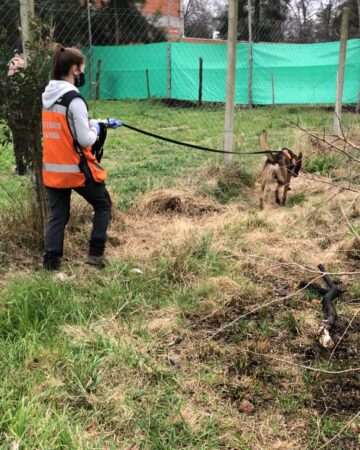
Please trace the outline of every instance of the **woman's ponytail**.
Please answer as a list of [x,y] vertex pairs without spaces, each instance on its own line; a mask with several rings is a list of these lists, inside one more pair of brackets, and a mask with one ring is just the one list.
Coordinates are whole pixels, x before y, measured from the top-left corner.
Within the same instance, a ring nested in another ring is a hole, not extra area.
[[52,79],[57,80],[61,80],[68,75],[72,66],[75,65],[79,68],[85,61],[85,57],[79,49],[70,47],[71,48],[66,48],[60,45],[61,44],[56,44],[55,49],[52,72]]

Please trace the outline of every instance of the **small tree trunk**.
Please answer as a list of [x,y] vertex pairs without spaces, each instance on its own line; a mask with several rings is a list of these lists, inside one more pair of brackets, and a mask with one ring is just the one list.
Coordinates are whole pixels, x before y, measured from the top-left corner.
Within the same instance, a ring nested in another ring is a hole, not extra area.
[[34,133],[30,142],[33,162],[33,178],[34,200],[34,213],[38,219],[37,224],[37,229],[36,231],[42,244],[47,225],[49,212],[48,207],[48,202],[46,189],[43,183],[42,172],[42,150],[40,126]]

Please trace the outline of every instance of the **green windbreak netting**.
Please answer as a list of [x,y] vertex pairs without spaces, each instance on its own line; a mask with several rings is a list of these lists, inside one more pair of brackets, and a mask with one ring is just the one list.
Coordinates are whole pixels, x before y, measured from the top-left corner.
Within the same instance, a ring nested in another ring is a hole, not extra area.
[[[170,64],[168,54],[168,43],[111,47],[93,47],[93,75],[94,81],[98,59],[102,60],[100,91],[100,99],[122,99],[127,98],[142,99],[150,96],[162,98],[167,97],[167,81],[171,72],[171,98],[197,101],[199,93],[199,58],[203,58],[203,101],[224,102],[226,93],[227,44],[171,43]],[[253,44],[253,104],[322,104],[335,102],[337,73],[339,53],[339,42],[315,44]],[[348,41],[344,94],[344,103],[356,103],[358,99],[360,79],[360,39]],[[244,104],[248,103],[248,44],[237,44],[237,55],[236,103]],[[148,69],[148,82],[146,75]]]
[[149,83],[151,89],[150,94],[154,97],[166,97],[167,91],[167,43],[142,45],[93,47],[93,82],[95,82],[97,69],[98,60],[102,60],[100,76],[100,99],[142,99],[148,97],[147,79],[146,72],[148,69]]
[[[275,102],[281,104],[306,104],[335,103],[336,87],[340,42],[309,44],[258,44],[254,46],[253,94],[255,104],[272,104],[272,78],[273,80]],[[360,40],[348,40],[347,51],[344,91],[343,99],[345,103],[356,103],[358,97],[360,77]]]

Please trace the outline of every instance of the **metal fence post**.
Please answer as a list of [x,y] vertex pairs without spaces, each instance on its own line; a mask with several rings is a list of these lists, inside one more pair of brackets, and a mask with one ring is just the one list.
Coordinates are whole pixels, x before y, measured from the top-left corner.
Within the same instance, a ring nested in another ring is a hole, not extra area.
[[93,97],[93,64],[92,43],[92,36],[91,23],[90,4],[90,0],[87,0],[87,4],[88,22],[88,27],[89,47],[89,72],[90,92],[90,99],[94,98]]
[[337,78],[337,85],[336,100],[333,130],[333,135],[340,135],[341,129],[341,118],[343,99],[344,82],[344,78],[346,58],[346,52],[347,42],[349,31],[349,8],[345,7],[343,10],[341,36],[339,58],[339,64]]
[[[225,115],[225,128],[224,147],[226,151],[233,152],[233,140],[234,118],[235,94],[236,66],[236,51],[237,35],[238,13],[238,0],[230,0],[229,5],[228,32],[228,57],[227,80],[226,102]],[[226,162],[232,161],[232,154],[225,154],[224,157]]]

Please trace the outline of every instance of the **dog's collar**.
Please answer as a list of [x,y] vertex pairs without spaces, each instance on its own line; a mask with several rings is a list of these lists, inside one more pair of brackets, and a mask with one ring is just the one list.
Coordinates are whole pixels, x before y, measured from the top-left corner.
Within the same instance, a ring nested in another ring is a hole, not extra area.
[[283,154],[287,157],[292,161],[294,159],[291,154],[290,154],[288,149],[284,148],[286,149],[283,149]]
[[284,150],[283,148],[283,152],[286,157],[290,160],[291,164],[295,166],[297,162],[297,160],[295,156],[291,154],[289,150],[285,148]]

